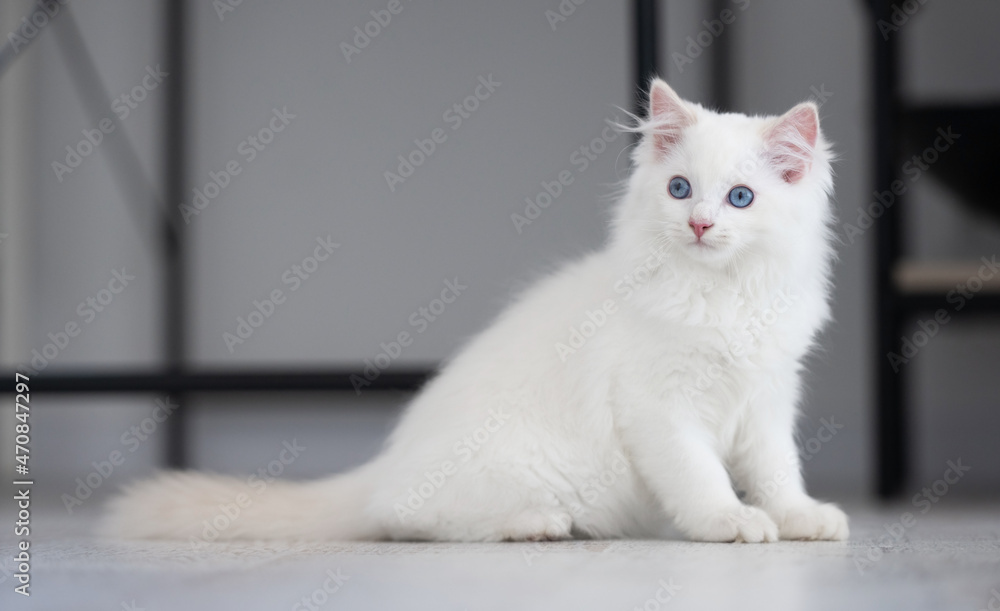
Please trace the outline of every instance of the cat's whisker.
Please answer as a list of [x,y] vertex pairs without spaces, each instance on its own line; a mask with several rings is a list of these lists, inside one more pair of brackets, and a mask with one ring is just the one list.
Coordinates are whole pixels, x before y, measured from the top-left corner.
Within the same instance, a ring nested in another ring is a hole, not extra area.
[[614,166],[616,178],[622,181],[627,180],[627,178],[622,178],[622,176],[618,169],[618,165],[621,155],[630,149],[637,147],[639,144],[639,140],[637,140],[631,144],[627,146],[622,148],[616,158]]

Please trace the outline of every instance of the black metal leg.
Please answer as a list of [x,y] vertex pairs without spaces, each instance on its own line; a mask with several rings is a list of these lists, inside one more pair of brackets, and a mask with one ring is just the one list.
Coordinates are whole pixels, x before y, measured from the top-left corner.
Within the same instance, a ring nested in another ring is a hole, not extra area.
[[658,75],[659,43],[659,17],[658,4],[656,0],[634,0],[633,7],[633,28],[632,32],[636,114],[644,117],[647,108],[646,91],[653,76]]
[[[186,171],[187,147],[186,114],[186,0],[163,0],[164,59],[172,79],[166,88],[163,119],[165,204],[168,210],[163,223],[163,295],[164,311],[163,338],[167,371],[173,374],[181,374],[185,368],[186,350],[186,289],[183,224],[176,203],[182,201],[186,192],[187,178]],[[179,406],[172,415],[166,430],[166,464],[177,469],[186,466],[185,430],[186,402],[183,393],[171,397]]]
[[[712,60],[712,73],[711,78],[713,99],[711,104],[717,109],[727,113],[731,108],[732,99],[730,75],[731,71],[731,40],[733,36],[733,32],[727,31],[720,36],[716,37],[712,44],[711,52]],[[713,16],[721,15],[724,10],[732,10],[732,2],[728,0],[714,0],[713,5]]]
[[896,372],[886,356],[890,352],[898,352],[900,338],[904,327],[901,314],[896,307],[881,307],[878,316],[878,339],[879,351],[877,390],[877,421],[878,471],[877,494],[884,499],[896,498],[902,493],[908,476],[908,423],[905,398],[906,386],[905,380],[906,368],[900,366]]
[[[902,249],[898,214],[904,203],[898,201],[894,206],[887,208],[876,224],[876,248],[874,281],[876,354],[876,427],[877,493],[883,499],[895,497],[901,492],[908,474],[907,420],[904,398],[904,371],[895,372],[886,356],[895,350],[903,329],[901,302],[892,273]],[[874,121],[875,189],[879,191],[888,189],[897,176],[899,155],[898,124],[899,111],[897,57],[895,37],[884,37],[875,23],[880,20],[889,22],[891,8],[889,0],[875,0],[872,27],[875,63],[873,89],[875,104]]]

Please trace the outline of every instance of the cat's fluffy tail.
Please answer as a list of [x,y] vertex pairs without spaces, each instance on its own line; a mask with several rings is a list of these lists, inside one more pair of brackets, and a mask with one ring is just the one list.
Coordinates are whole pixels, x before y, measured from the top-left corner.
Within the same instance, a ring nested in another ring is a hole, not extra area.
[[381,538],[375,522],[367,516],[366,508],[371,496],[370,464],[352,472],[317,481],[299,483],[275,480],[267,481],[258,477],[239,478],[193,472],[167,472],[129,487],[109,503],[100,529],[101,533],[111,537],[136,538],[186,539],[196,543],[230,539],[298,539],[355,540]]

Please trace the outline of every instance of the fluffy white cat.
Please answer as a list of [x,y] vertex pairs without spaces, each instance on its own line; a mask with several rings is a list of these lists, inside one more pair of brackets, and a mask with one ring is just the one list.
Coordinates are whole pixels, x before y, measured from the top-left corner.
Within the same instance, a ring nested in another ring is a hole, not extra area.
[[634,152],[634,172],[616,212],[608,245],[537,283],[458,353],[412,402],[381,455],[352,472],[309,483],[272,482],[262,491],[234,478],[194,473],[168,473],[132,487],[111,503],[103,531],[114,536],[176,538],[422,539],[446,541],[542,540],[575,537],[650,537],[664,534],[671,522],[692,540],[766,542],[782,539],[846,539],[848,518],[838,507],[814,500],[805,492],[794,434],[803,360],[829,316],[832,171],[815,104],[802,103],[778,118],[720,114],[681,99],[658,78],[650,86],[648,119],[636,121],[641,140]]

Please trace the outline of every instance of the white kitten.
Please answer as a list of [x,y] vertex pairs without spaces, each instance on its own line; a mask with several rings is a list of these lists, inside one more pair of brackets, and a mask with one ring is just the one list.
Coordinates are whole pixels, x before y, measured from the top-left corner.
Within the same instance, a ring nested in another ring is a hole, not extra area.
[[737,114],[718,114],[682,100],[663,82],[655,79],[650,89],[650,117],[635,128],[643,137],[634,154],[635,169],[616,214],[609,245],[536,284],[470,343],[415,398],[379,458],[351,473],[305,484],[275,482],[261,491],[233,478],[190,473],[166,474],[134,487],[112,502],[104,532],[131,537],[370,539],[380,538],[478,541],[657,536],[672,522],[693,540],[762,542],[783,539],[846,539],[848,518],[836,506],[818,502],[805,493],[793,434],[800,395],[802,361],[829,315],[832,179],[829,148],[820,131],[816,106],[805,102],[780,117],[752,118]]

